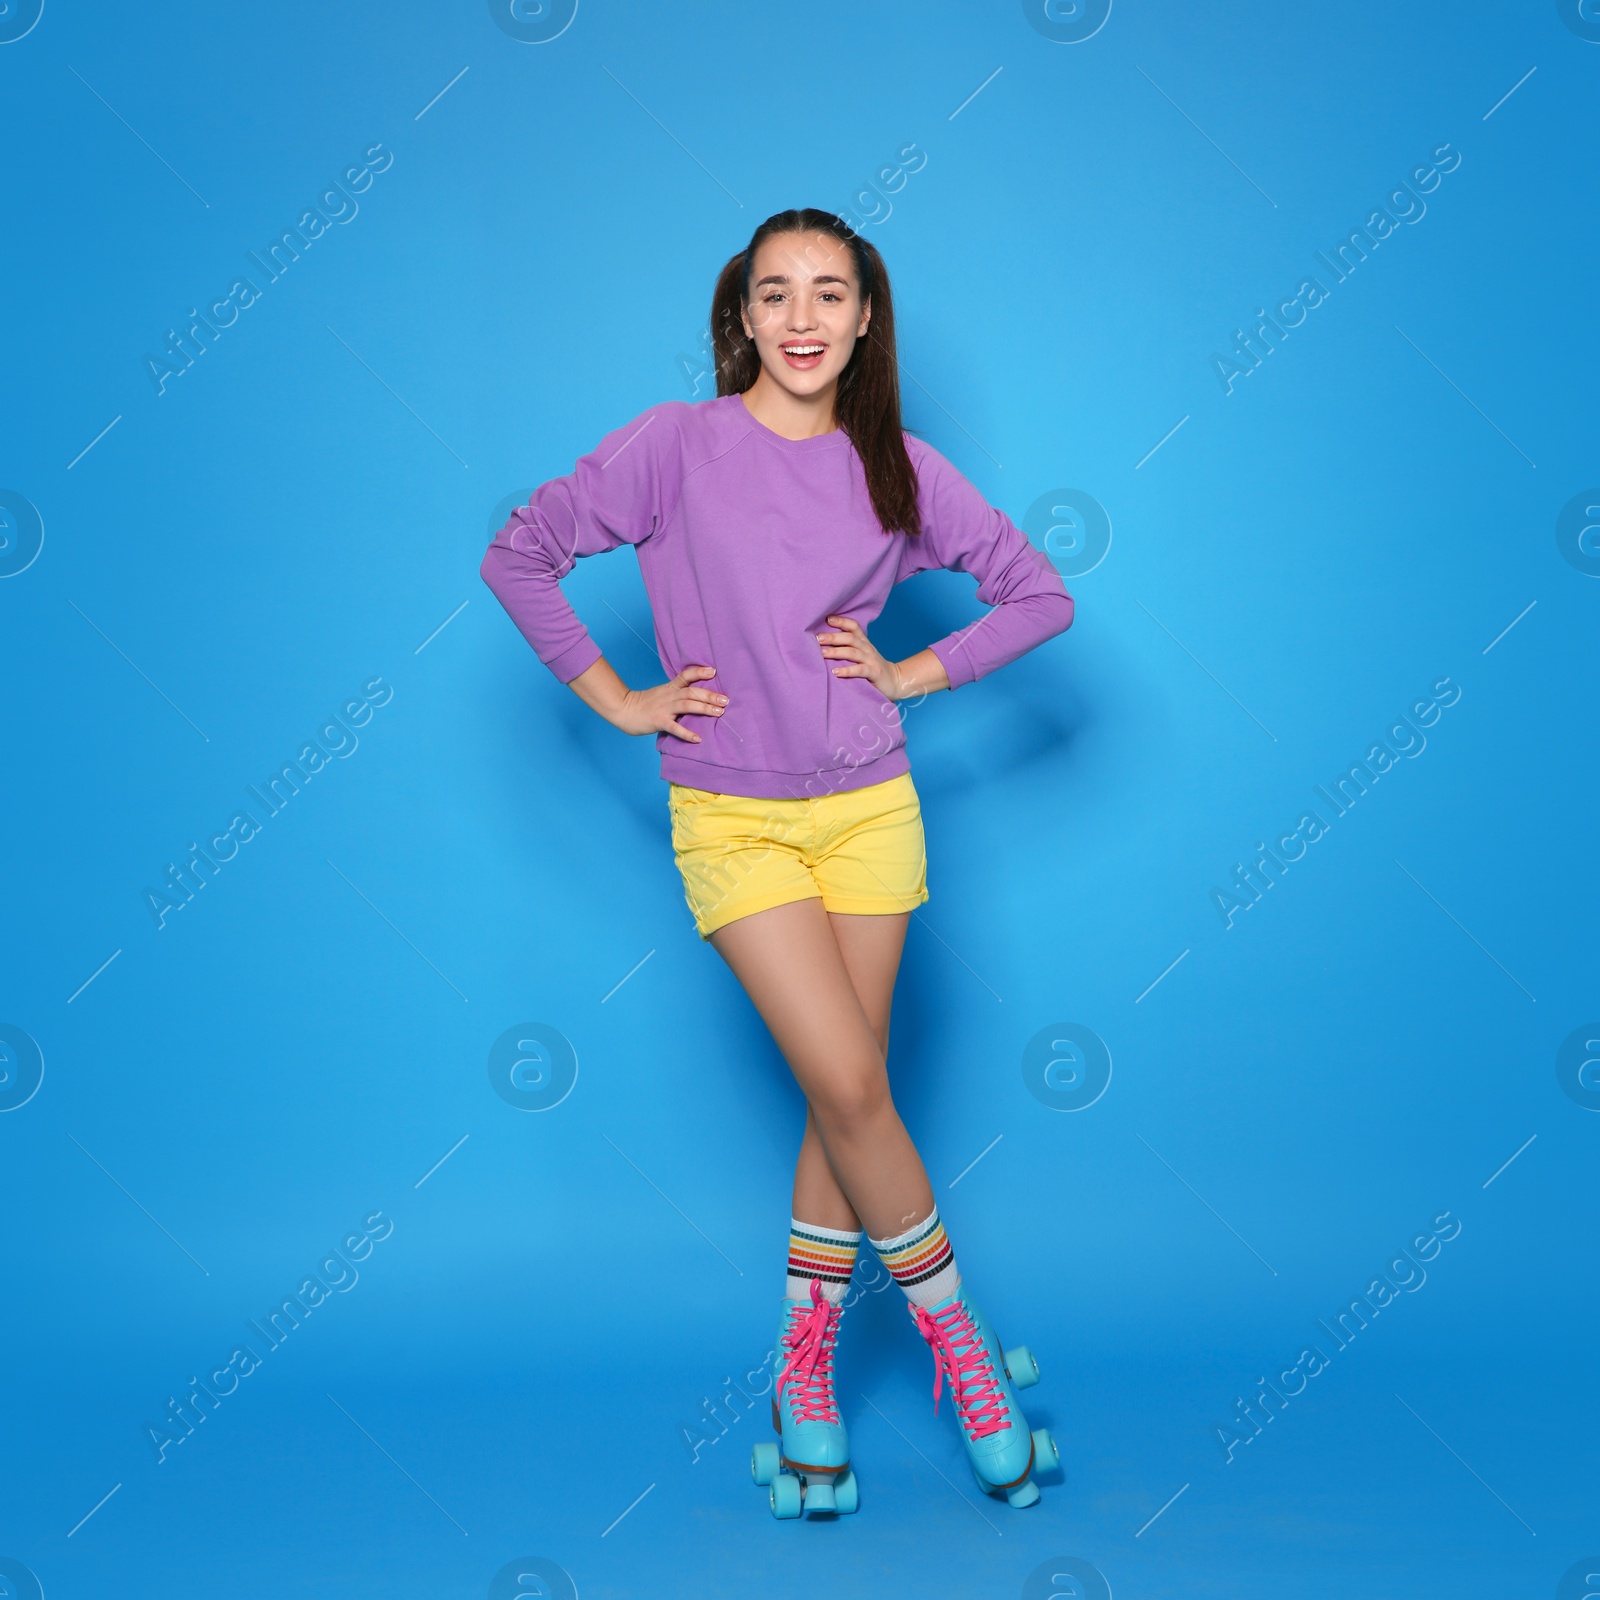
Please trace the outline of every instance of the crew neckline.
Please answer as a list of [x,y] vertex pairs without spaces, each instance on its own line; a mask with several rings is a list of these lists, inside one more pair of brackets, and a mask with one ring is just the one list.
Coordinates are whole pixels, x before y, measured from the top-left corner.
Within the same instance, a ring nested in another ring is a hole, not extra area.
[[778,433],[760,421],[745,404],[741,392],[725,397],[746,421],[754,433],[791,452],[803,452],[826,448],[836,448],[839,441],[849,442],[849,436],[842,427],[820,434],[801,439],[792,439]]

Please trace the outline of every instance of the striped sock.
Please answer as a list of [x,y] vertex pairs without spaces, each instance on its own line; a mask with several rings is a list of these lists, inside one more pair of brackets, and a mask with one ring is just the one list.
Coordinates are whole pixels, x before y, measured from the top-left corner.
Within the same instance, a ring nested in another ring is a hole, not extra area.
[[820,1281],[823,1295],[835,1306],[844,1300],[862,1238],[862,1232],[832,1229],[792,1219],[786,1285],[786,1298],[809,1301],[812,1280]]
[[883,1264],[914,1304],[929,1308],[955,1293],[961,1281],[946,1233],[936,1207],[930,1216],[903,1233],[885,1240],[868,1240]]

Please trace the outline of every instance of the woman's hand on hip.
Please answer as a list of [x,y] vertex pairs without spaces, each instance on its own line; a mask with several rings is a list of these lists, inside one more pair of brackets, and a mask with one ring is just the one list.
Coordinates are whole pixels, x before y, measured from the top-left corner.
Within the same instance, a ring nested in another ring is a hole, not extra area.
[[[840,631],[817,634],[824,656],[838,663],[830,669],[836,677],[865,677],[889,700],[898,701],[934,688],[948,687],[948,681],[941,664],[927,650],[903,663],[890,662],[875,648],[858,622],[846,616],[831,616],[826,620]],[[915,670],[920,663],[924,670]]]
[[688,742],[702,742],[699,735],[682,726],[676,719],[685,714],[720,716],[728,701],[728,696],[696,686],[701,680],[715,675],[715,667],[698,665],[687,667],[667,683],[645,690],[630,690],[602,655],[568,685],[587,705],[614,726],[631,735],[667,732]]
[[824,657],[836,663],[831,670],[836,677],[866,677],[887,699],[896,700],[902,696],[897,668],[876,649],[859,623],[850,617],[830,615],[826,620],[840,631],[818,633],[817,637]]
[[701,680],[715,676],[714,666],[688,666],[666,683],[648,689],[628,690],[612,722],[624,731],[633,735],[666,732],[688,742],[701,742],[701,736],[681,724],[676,718],[688,714],[720,716],[728,703],[727,695],[696,686]]

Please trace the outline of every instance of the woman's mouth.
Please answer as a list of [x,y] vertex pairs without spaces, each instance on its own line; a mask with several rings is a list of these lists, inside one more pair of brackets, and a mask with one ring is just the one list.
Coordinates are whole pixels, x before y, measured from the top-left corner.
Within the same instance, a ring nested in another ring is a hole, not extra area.
[[787,343],[780,346],[780,350],[787,364],[792,368],[800,370],[808,370],[820,364],[826,352],[827,347],[823,342],[807,341]]

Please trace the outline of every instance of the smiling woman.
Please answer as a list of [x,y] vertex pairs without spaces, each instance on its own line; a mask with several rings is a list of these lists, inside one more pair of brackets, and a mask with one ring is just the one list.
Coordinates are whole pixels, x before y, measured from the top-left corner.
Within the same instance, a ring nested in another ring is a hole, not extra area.
[[842,429],[862,459],[872,505],[883,527],[920,535],[916,480],[901,429],[893,304],[886,267],[877,249],[852,231],[829,231],[827,221],[843,228],[829,213],[807,210],[780,213],[758,226],[749,246],[725,266],[714,292],[711,318],[719,394],[740,394],[753,415],[776,433],[795,439]]
[[[969,684],[1068,627],[1074,606],[1052,564],[939,453],[901,427],[892,295],[881,255],[836,215],[807,208],[771,216],[720,273],[710,315],[719,390],[715,400],[655,405],[517,508],[489,548],[481,572],[550,671],[623,732],[656,735],[677,863],[696,928],[733,970],[781,1048],[808,1102],[794,1179],[787,1276],[775,1351],[773,1418],[781,1439],[755,1446],[751,1468],[779,1518],[855,1511],[858,1493],[833,1378],[833,1351],[843,1304],[864,1233],[901,1289],[955,1410],[979,1485],[1021,1507],[1040,1498],[1031,1476],[1058,1464],[1049,1433],[1029,1430],[1014,1393],[1039,1375],[1025,1346],[1004,1352],[962,1281],[922,1163],[891,1098],[886,1062],[893,991],[910,911],[928,898],[922,819],[896,702]],[[577,556],[635,546],[668,682],[630,690],[603,657],[558,588]],[[896,583],[934,567],[972,573],[988,614],[900,662],[883,658],[866,633]]]

